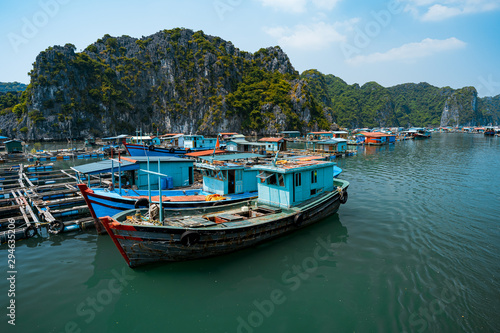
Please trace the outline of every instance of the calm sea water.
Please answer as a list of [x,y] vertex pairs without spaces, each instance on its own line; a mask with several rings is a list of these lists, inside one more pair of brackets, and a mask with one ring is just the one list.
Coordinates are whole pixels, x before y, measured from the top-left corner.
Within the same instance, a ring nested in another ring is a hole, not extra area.
[[435,134],[431,140],[401,142],[381,148],[359,147],[358,156],[337,160],[344,171],[341,177],[350,181],[349,200],[336,214],[312,226],[274,241],[229,255],[197,261],[148,266],[133,270],[129,268],[109,238],[90,231],[34,238],[16,243],[16,327],[7,324],[8,288],[7,247],[0,246],[0,260],[4,278],[0,279],[1,332],[286,332],[500,332],[500,183],[498,169],[500,158],[500,138],[458,134]]

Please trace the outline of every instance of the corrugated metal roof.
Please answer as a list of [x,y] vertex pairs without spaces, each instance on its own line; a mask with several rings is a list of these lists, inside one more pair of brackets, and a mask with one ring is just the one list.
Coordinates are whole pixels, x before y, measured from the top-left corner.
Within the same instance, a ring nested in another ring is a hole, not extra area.
[[[111,172],[112,165],[115,171],[118,171],[119,165],[118,161],[105,160],[97,162],[86,164],[78,166],[72,167],[70,168],[80,173],[87,174],[95,174]],[[121,171],[135,170],[139,169],[139,164],[137,163],[122,160],[120,167]]]
[[277,142],[284,141],[284,138],[275,138],[265,137],[267,138],[262,138],[257,141],[261,142]]
[[226,161],[242,159],[257,158],[257,157],[262,158],[266,157],[265,156],[253,153],[240,153],[236,154],[231,154],[215,156],[216,157],[210,156],[205,156],[199,157],[202,159],[208,161],[215,161],[213,160],[220,161]]

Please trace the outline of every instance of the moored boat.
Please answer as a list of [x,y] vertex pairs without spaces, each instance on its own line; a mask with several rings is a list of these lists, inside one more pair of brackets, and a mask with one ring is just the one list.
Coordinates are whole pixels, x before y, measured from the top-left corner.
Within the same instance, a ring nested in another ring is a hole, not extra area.
[[348,182],[333,178],[333,163],[325,161],[299,161],[295,160],[267,165],[258,165],[251,167],[260,172],[258,176],[258,198],[244,203],[229,205],[217,211],[197,215],[183,212],[161,211],[158,206],[152,205],[149,209],[125,211],[112,217],[102,217],[101,221],[129,266],[134,267],[154,262],[191,260],[224,254],[254,245],[280,236],[316,222],[336,212],[341,204],[347,201]]

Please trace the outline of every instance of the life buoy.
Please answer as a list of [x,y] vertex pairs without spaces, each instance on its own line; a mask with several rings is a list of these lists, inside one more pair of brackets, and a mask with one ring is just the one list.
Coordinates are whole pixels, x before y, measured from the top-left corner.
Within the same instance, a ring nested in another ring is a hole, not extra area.
[[199,242],[200,238],[200,234],[194,231],[188,231],[190,230],[186,231],[181,235],[181,236],[180,240],[182,245],[189,247]]
[[174,148],[170,148],[169,152],[172,153],[176,152],[175,151],[175,149]]
[[147,148],[151,151],[154,151],[155,149],[154,145],[151,145]]
[[137,200],[134,205],[134,208],[137,209],[140,207],[149,207],[149,202],[148,198],[141,198]]
[[299,213],[294,216],[294,222],[293,222],[295,226],[300,226],[302,224],[303,218],[303,214]]
[[36,235],[37,233],[37,228],[32,225],[28,225],[24,231],[26,238],[30,238]]
[[340,192],[340,198],[339,200],[341,204],[345,204],[347,202],[348,198],[348,192],[346,191],[342,191],[344,192]]
[[52,234],[58,234],[62,232],[64,228],[64,223],[58,220],[55,220],[49,223],[49,225],[48,232]]

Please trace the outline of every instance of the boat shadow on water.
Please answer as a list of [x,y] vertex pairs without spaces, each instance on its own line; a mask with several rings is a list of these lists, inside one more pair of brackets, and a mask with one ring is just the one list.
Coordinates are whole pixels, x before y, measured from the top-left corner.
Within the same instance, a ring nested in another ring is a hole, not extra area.
[[215,270],[219,271],[228,269],[234,272],[242,271],[242,277],[250,272],[260,272],[264,262],[276,264],[286,262],[295,263],[301,263],[309,258],[321,257],[318,262],[326,263],[333,268],[336,264],[337,249],[347,242],[349,236],[347,228],[341,223],[339,214],[336,213],[314,224],[305,227],[299,230],[290,232],[281,237],[223,255],[187,261],[163,262],[153,263],[149,265],[135,267],[133,271],[139,273],[146,273],[152,271],[173,274],[178,273],[187,274],[192,273],[203,274],[209,274]]

